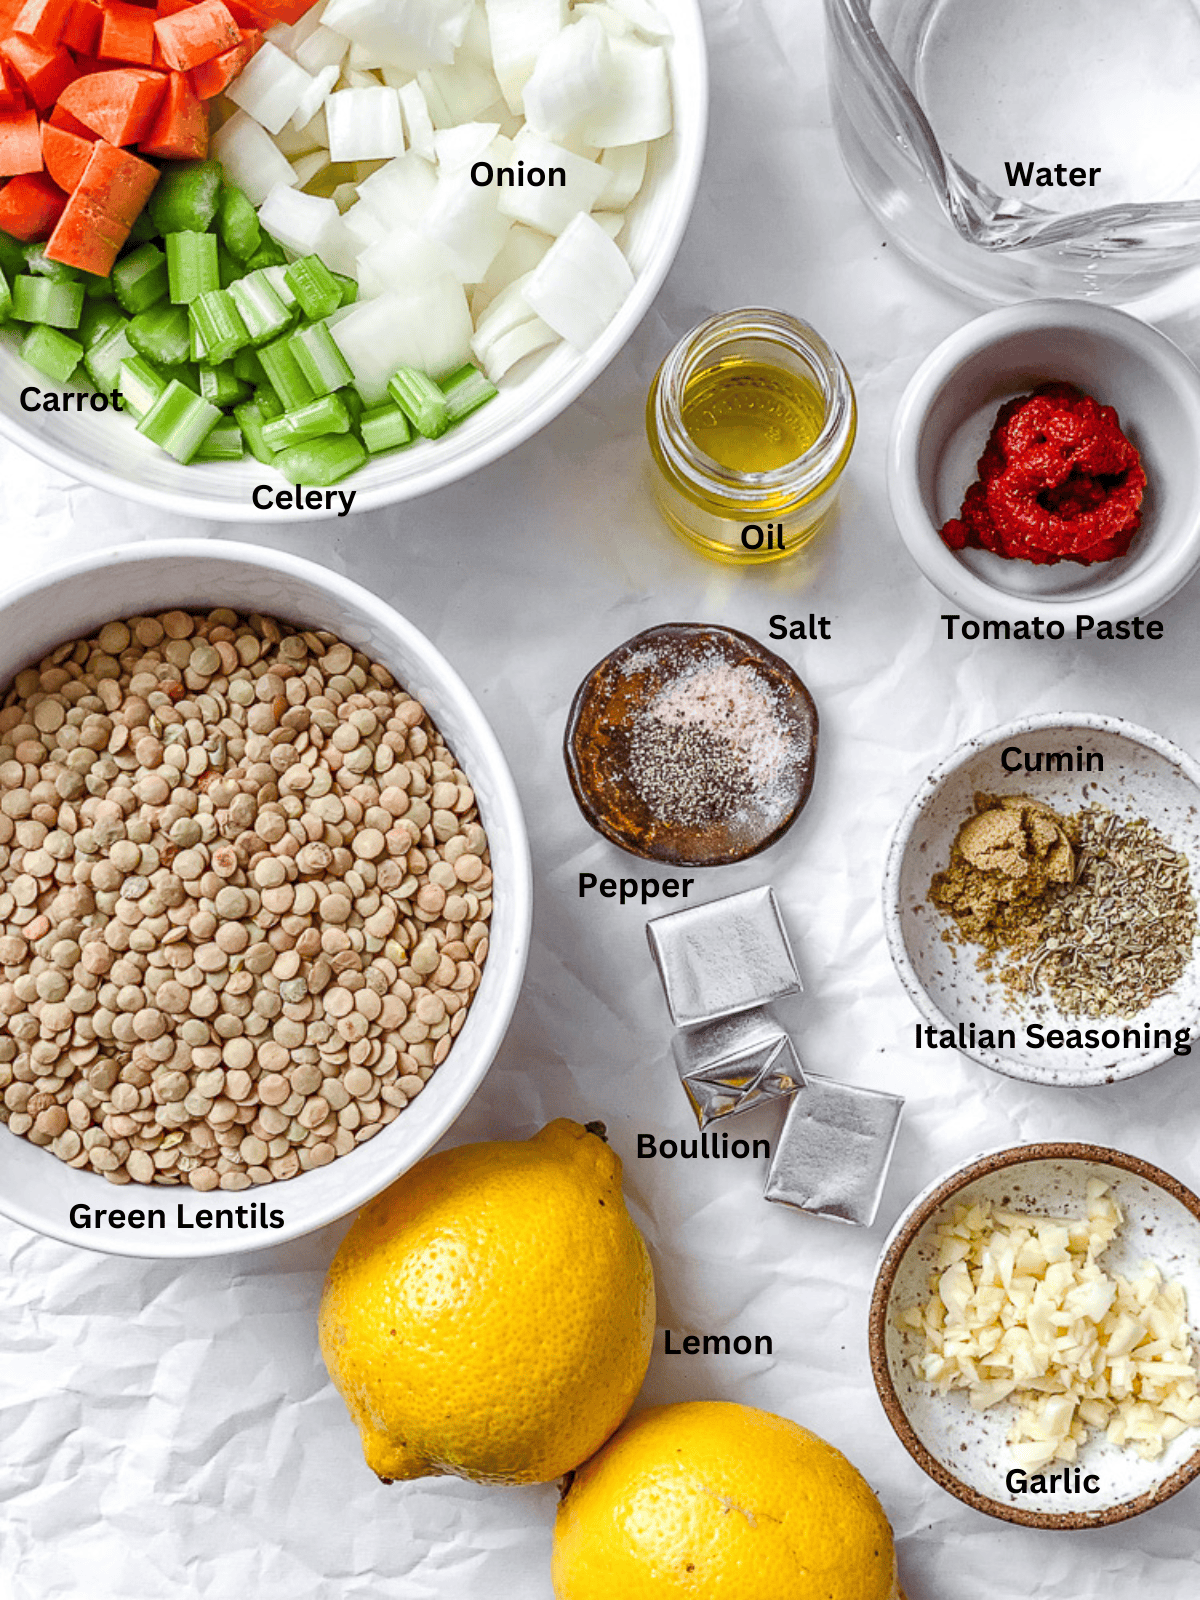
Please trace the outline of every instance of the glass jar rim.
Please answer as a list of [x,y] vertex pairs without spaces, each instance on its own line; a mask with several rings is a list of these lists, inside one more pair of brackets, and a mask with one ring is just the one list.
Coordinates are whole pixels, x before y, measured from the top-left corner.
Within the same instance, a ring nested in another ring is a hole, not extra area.
[[[807,322],[764,306],[737,309],[708,318],[677,343],[662,364],[655,384],[654,418],[664,459],[681,479],[728,496],[749,507],[757,501],[774,502],[782,492],[801,499],[825,481],[834,465],[843,464],[856,429],[855,398],[847,371],[836,353]],[[717,359],[723,346],[752,340],[778,345],[802,361],[817,381],[824,409],[822,428],[810,446],[793,460],[763,472],[745,472],[725,466],[701,450],[683,424],[683,400],[687,382],[706,365]]]

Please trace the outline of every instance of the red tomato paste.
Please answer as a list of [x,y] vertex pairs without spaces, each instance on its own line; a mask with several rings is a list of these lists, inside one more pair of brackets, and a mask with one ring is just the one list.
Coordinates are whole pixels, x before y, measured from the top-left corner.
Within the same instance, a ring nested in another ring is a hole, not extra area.
[[1006,558],[1050,565],[1067,559],[1085,565],[1125,555],[1139,526],[1146,478],[1138,452],[1122,432],[1116,411],[1067,384],[1051,383],[1001,406],[985,449],[977,464],[978,478],[967,490],[959,517],[946,522],[939,534],[950,549],[981,548]]

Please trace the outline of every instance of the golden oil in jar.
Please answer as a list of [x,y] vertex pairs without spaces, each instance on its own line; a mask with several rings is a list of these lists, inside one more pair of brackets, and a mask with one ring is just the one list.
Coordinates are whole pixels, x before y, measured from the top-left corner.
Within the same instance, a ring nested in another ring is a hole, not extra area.
[[677,345],[660,368],[648,399],[647,425],[651,451],[658,469],[655,493],[666,520],[679,535],[711,557],[736,564],[784,559],[807,544],[829,513],[854,440],[856,417],[853,389],[839,359],[809,326],[778,312],[752,308],[710,319]]

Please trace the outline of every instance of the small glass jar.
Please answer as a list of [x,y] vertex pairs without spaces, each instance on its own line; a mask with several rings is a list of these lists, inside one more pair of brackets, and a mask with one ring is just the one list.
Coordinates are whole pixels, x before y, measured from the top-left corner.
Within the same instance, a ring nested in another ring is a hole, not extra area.
[[[841,360],[808,324],[770,309],[745,308],[711,318],[681,340],[664,360],[651,386],[647,404],[647,433],[656,467],[655,495],[666,521],[677,534],[711,558],[735,564],[755,564],[788,558],[810,541],[831,510],[855,439],[857,415],[853,389]],[[704,452],[684,420],[698,385],[717,381],[723,369],[732,369],[752,363],[756,370],[773,369],[781,384],[810,399],[819,416],[819,431],[795,458],[758,472],[727,466]]]

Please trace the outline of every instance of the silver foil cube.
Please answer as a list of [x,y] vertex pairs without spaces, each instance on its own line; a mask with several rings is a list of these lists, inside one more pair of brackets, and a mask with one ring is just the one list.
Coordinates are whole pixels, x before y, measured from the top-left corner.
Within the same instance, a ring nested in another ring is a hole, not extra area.
[[671,1018],[677,1026],[689,1027],[748,1010],[801,991],[801,983],[773,890],[768,885],[653,919],[647,923],[647,937],[661,977]]
[[677,1068],[702,1130],[714,1122],[772,1100],[790,1097],[804,1084],[805,1078],[790,1038],[766,1010],[756,1009],[675,1033],[672,1046]]
[[898,1095],[852,1086],[811,1074],[793,1098],[766,1181],[765,1197],[818,1215],[867,1227],[874,1221],[898,1131],[904,1100]]

